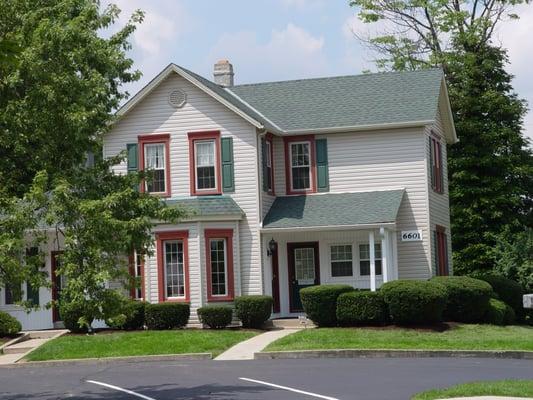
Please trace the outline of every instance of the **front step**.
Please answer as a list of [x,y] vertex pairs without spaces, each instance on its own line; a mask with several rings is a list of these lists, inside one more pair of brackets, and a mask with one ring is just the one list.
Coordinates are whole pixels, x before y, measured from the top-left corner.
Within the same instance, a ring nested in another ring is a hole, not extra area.
[[32,349],[41,345],[49,339],[28,339],[30,340],[25,340],[3,348],[3,354],[18,354],[25,353]]
[[316,327],[312,321],[308,319],[303,317],[297,318],[291,318],[275,319],[267,321],[264,326],[267,329],[293,329],[312,328]]

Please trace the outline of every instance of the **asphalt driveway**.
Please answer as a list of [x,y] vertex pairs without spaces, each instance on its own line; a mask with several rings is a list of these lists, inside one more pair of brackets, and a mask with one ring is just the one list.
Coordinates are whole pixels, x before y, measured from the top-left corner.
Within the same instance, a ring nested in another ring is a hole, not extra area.
[[376,359],[323,359],[289,360],[162,362],[67,365],[59,367],[34,367],[0,368],[0,399],[12,400],[33,399],[102,399],[187,400],[191,399],[208,400],[250,399],[258,400],[281,399],[293,400],[318,399],[334,400],[359,399],[364,400],[381,399],[409,399],[411,395],[423,390],[476,380],[519,379],[533,379],[533,361],[523,360],[431,358],[419,359],[406,358]]

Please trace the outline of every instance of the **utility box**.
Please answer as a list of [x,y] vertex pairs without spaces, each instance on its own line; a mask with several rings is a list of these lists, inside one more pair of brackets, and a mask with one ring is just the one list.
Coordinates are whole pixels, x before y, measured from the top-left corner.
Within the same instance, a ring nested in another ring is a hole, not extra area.
[[525,294],[527,295],[523,295],[523,307],[527,309],[533,309],[533,294]]

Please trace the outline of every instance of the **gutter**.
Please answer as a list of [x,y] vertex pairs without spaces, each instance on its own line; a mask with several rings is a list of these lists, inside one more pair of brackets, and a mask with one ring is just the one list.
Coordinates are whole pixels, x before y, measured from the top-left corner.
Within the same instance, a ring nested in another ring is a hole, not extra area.
[[296,231],[301,232],[313,232],[317,231],[340,230],[346,230],[377,229],[383,227],[395,227],[397,223],[393,222],[382,222],[384,223],[363,224],[341,225],[314,226],[304,227],[271,228],[266,227],[260,228],[261,233],[277,233],[292,232]]

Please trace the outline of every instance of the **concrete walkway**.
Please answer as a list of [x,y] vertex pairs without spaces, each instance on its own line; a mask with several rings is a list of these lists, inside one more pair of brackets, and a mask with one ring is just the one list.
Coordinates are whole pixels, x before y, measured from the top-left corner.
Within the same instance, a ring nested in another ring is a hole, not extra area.
[[20,336],[6,343],[1,347],[0,356],[0,365],[11,364],[15,363],[24,357],[32,351],[52,339],[54,339],[68,332],[68,330],[44,330],[40,331],[29,331],[25,332]]
[[254,360],[254,353],[262,351],[269,344],[278,339],[296,332],[301,329],[281,329],[277,330],[273,330],[263,333],[237,344],[215,358],[215,360]]

